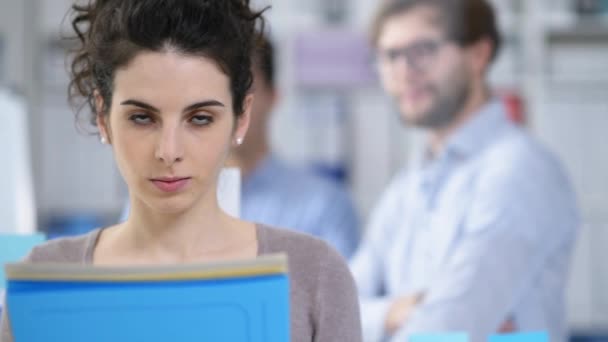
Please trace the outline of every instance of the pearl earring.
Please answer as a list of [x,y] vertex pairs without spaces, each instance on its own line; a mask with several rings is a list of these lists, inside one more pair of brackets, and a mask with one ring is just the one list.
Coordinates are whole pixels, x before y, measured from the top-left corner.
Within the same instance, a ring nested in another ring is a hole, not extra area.
[[236,144],[240,146],[240,144],[241,146],[243,142],[243,138],[237,138],[236,140]]
[[105,144],[103,145],[107,144],[107,141],[105,137],[101,137],[100,140],[101,144]]

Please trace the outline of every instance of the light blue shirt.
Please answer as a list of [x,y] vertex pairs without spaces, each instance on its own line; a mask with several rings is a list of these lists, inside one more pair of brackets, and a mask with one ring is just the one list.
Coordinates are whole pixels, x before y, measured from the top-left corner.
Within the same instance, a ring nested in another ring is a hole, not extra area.
[[451,137],[440,155],[398,175],[387,189],[372,214],[366,236],[351,265],[361,296],[365,341],[381,341],[387,339],[384,330],[385,317],[393,300],[401,296],[424,292],[425,298],[392,341],[405,342],[410,334],[417,333],[465,331],[469,333],[472,342],[485,342],[506,320],[512,320],[520,331],[548,331],[552,341],[566,341],[565,290],[571,252],[579,225],[579,217],[575,197],[561,166],[551,154],[522,130],[508,121],[503,104],[493,100]]
[[290,166],[271,156],[264,160],[243,183],[241,207],[241,217],[246,220],[265,224],[277,227],[289,228],[321,238],[338,250],[341,254],[347,258],[351,256],[356,248],[359,241],[359,229],[357,215],[350,197],[346,191],[337,184],[303,168]]

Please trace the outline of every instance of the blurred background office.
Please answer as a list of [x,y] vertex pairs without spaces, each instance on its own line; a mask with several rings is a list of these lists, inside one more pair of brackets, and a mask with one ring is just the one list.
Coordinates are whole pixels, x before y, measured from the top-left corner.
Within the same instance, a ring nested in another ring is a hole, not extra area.
[[[491,76],[492,81],[510,107],[512,117],[553,149],[565,164],[574,183],[583,214],[584,224],[575,253],[568,296],[569,323],[574,335],[596,334],[608,336],[608,268],[604,261],[608,256],[608,155],[603,142],[608,126],[608,0],[494,0],[506,43]],[[378,1],[369,0],[258,0],[259,5],[272,4],[269,14],[270,31],[277,50],[277,84],[283,96],[273,118],[271,131],[274,151],[286,160],[309,165],[322,174],[346,185],[352,193],[360,216],[365,223],[372,206],[393,174],[415,154],[420,141],[419,132],[402,129],[396,110],[379,86],[367,44],[367,32]],[[42,231],[55,235],[83,232],[93,227],[113,222],[118,218],[126,197],[126,190],[112,161],[111,150],[87,135],[85,121],[80,134],[74,124],[73,113],[66,101],[67,78],[64,55],[70,43],[60,39],[68,23],[64,16],[71,2],[67,0],[0,0],[0,113],[4,146],[8,146],[8,157],[0,175],[3,185],[0,203],[15,203],[15,207],[2,206],[0,231]]]

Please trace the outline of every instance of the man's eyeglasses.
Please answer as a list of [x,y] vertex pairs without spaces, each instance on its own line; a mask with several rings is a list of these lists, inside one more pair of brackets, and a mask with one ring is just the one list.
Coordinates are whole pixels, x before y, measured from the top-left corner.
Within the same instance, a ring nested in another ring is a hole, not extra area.
[[426,71],[434,61],[441,46],[448,41],[444,40],[435,40],[428,39],[424,40],[420,40],[403,47],[386,49],[377,52],[377,63],[380,68],[393,68],[398,61],[403,58],[409,67],[418,71]]

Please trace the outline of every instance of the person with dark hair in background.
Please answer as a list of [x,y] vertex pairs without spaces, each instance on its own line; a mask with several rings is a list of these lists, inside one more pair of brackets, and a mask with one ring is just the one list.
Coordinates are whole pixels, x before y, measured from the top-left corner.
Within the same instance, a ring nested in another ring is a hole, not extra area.
[[[81,44],[71,65],[71,98],[83,97],[91,112],[103,143],[111,146],[118,167],[129,189],[131,213],[125,222],[78,237],[55,240],[33,249],[24,262],[84,263],[99,266],[178,264],[253,258],[259,255],[285,252],[289,259],[291,341],[361,341],[360,318],[355,284],[343,258],[324,242],[306,235],[243,221],[228,215],[219,208],[216,193],[218,176],[232,147],[241,144],[249,125],[253,99],[250,89],[253,79],[251,72],[251,56],[259,38],[255,28],[263,24],[262,13],[251,9],[249,0],[101,0],[73,6],[75,15],[73,26]],[[1,341],[10,341],[10,307],[3,311]]]
[[467,331],[472,342],[484,342],[492,333],[520,331],[547,331],[552,341],[566,341],[565,303],[564,296],[571,251],[580,224],[577,204],[569,180],[554,156],[525,132],[508,120],[504,105],[492,93],[487,80],[488,69],[499,52],[501,41],[491,4],[484,0],[390,0],[383,3],[376,17],[373,32],[378,68],[384,89],[395,101],[404,123],[428,130],[428,140],[422,160],[410,170],[402,171],[387,189],[374,211],[362,245],[353,258],[351,265],[360,293],[365,341],[378,341],[391,338],[395,341],[405,341],[414,333]]
[[232,163],[240,168],[244,178],[241,206],[241,217],[246,220],[268,224],[273,226],[290,228],[319,237],[332,245],[346,258],[351,256],[359,242],[359,229],[357,215],[352,202],[347,192],[337,184],[318,175],[312,171],[287,164],[271,153],[268,129],[272,111],[279,95],[275,82],[275,53],[273,45],[266,37],[254,57],[253,70],[254,79],[253,88],[254,98],[249,130],[247,136],[247,143],[237,147],[232,155]]

